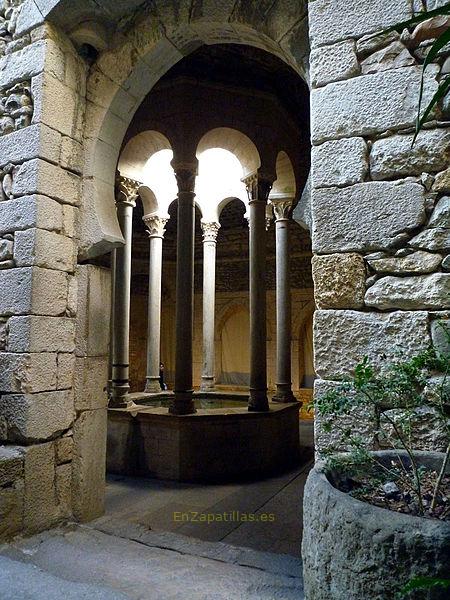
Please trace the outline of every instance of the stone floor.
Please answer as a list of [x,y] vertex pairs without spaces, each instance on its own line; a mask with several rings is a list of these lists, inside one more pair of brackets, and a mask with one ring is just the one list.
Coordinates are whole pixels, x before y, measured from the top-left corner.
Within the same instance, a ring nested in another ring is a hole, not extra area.
[[[169,531],[211,542],[224,542],[257,550],[300,556],[300,544],[302,533],[302,513],[303,487],[312,462],[312,449],[313,441],[312,422],[302,422],[300,435],[303,459],[300,466],[279,476],[259,481],[248,481],[240,483],[213,485],[187,484],[157,480],[112,476],[108,478],[106,498],[106,513],[114,518],[142,525],[156,532]],[[243,521],[249,513],[266,520]],[[211,522],[201,521],[213,515]],[[217,519],[215,515],[224,515],[224,517]],[[183,521],[180,513],[184,513]]]
[[[206,486],[117,478],[109,480],[107,492],[107,512],[105,516],[87,525],[72,524],[26,539],[16,539],[12,544],[0,546],[0,600],[179,600],[292,600],[304,600],[301,563],[299,556],[301,529],[301,504],[303,484],[311,464],[312,431],[310,424],[301,424],[301,442],[304,447],[304,463],[294,471],[265,481],[223,485]],[[273,521],[246,522],[228,521],[178,523],[173,520],[173,512],[193,511],[208,514],[220,514],[233,512],[275,515]]]

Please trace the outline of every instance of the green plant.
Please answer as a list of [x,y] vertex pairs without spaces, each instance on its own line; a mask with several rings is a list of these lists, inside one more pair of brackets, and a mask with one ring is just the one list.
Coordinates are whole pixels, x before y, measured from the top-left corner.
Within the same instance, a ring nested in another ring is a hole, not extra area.
[[[438,103],[447,93],[450,89],[450,75],[447,75],[440,83],[436,92],[422,114],[421,113],[423,97],[425,71],[429,65],[435,60],[440,50],[450,42],[450,26],[433,42],[428,52],[423,64],[418,106],[418,112],[416,120],[416,129],[412,144],[414,144],[418,134],[429,116]],[[399,23],[385,30],[383,33],[388,33],[394,31],[401,33],[405,29],[423,22],[431,18],[439,16],[450,16],[450,3],[449,3],[430,11],[424,11],[410,19]]]
[[418,590],[429,590],[435,588],[439,588],[450,589],[450,579],[443,579],[428,577],[414,577],[401,589],[397,596],[399,600],[411,592]]
[[[419,466],[414,453],[413,442],[413,428],[417,409],[426,406],[432,408],[445,433],[447,446],[443,462],[435,481],[429,510],[431,515],[435,510],[450,454],[450,431],[449,427],[450,407],[450,354],[441,353],[432,347],[407,361],[396,361],[383,365],[383,369],[376,370],[366,357],[356,366],[353,377],[316,399],[313,406],[323,419],[323,430],[338,432],[347,447],[348,453],[343,455],[340,448],[332,445],[324,453],[328,470],[354,471],[365,472],[373,481],[378,478],[400,482],[416,498],[419,515],[425,515],[425,502],[422,487],[424,469]],[[369,410],[378,416],[377,436],[397,453],[396,462],[388,466],[366,448],[360,437],[354,433],[352,427],[344,424],[346,419],[355,409]],[[409,458],[407,466],[397,450],[404,450]],[[441,325],[450,344],[450,330]],[[394,417],[391,409],[398,409]]]

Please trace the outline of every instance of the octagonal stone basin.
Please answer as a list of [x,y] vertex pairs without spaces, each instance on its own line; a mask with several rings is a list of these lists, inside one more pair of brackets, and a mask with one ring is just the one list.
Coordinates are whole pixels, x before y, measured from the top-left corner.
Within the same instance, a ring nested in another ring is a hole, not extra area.
[[[399,589],[414,576],[450,578],[450,523],[395,512],[360,501],[339,490],[331,483],[333,475],[327,477],[323,463],[319,462],[309,474],[304,491],[304,528],[302,546],[305,592],[307,600],[394,600]],[[422,590],[404,596],[403,600],[448,600],[448,589],[437,588],[429,592]],[[415,452],[420,464],[438,470],[442,464],[443,454],[430,452]],[[382,459],[387,461],[395,455],[390,450],[375,453]],[[406,461],[407,453],[399,452]],[[450,464],[446,472],[450,472]]]
[[197,412],[192,415],[170,415],[167,410],[169,394],[161,394],[159,398],[143,399],[146,403],[129,409],[108,409],[108,422],[107,471],[111,473],[143,476],[189,482],[214,482],[231,481],[253,477],[264,477],[280,473],[299,463],[300,458],[299,435],[299,403],[286,404],[270,403],[270,412],[249,412],[244,396],[233,397],[220,394],[215,398],[209,394],[196,396]]

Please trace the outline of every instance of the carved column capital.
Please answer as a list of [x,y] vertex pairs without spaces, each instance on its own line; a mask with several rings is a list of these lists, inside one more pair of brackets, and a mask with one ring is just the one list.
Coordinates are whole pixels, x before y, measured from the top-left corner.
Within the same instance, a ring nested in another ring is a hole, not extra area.
[[143,220],[148,230],[149,237],[156,237],[163,238],[165,231],[165,227],[169,219],[158,215],[143,215]]
[[201,225],[203,233],[203,242],[216,242],[218,233],[221,226],[218,222],[204,222],[202,221]]
[[274,176],[268,174],[264,174],[257,171],[243,178],[242,180],[246,187],[248,196],[249,202],[260,201],[266,203],[273,185],[275,178]]
[[172,165],[177,182],[179,192],[184,193],[194,193],[195,189],[195,180],[198,173],[198,162],[189,163],[185,163],[172,161]]
[[276,221],[289,220],[293,204],[293,199],[289,198],[285,198],[279,199],[272,198],[271,203],[273,207],[274,212]]
[[127,177],[121,176],[119,172],[116,175],[115,189],[116,187],[116,204],[121,203],[125,204],[129,204],[134,207],[138,196],[138,190],[142,183],[135,180]]

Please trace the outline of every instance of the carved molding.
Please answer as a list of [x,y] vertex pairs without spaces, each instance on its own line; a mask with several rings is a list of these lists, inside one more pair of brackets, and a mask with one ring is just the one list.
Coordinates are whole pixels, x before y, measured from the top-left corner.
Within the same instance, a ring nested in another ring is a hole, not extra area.
[[121,176],[119,172],[116,175],[116,203],[128,203],[135,206],[138,195],[139,188],[142,184],[136,180],[126,177]]
[[2,0],[0,7],[0,54],[4,54],[6,47],[6,45],[12,41],[16,29],[18,17],[24,0]]
[[272,203],[276,221],[284,220],[288,220],[292,209],[293,201],[292,199],[285,199],[283,200],[271,200],[271,204]]
[[18,168],[10,162],[4,167],[0,169],[0,202],[6,200],[12,199],[13,197],[12,189],[13,185],[13,179],[15,172]]
[[221,226],[218,222],[202,222],[201,225],[203,233],[203,242],[216,242],[218,233]]
[[259,172],[255,172],[242,179],[243,183],[246,185],[249,202],[258,201],[267,202],[271,190],[275,179],[273,176],[263,174]]
[[195,187],[195,180],[198,173],[198,163],[174,163],[172,164],[178,187],[179,193],[194,193]]
[[156,215],[144,215],[143,220],[148,230],[149,237],[156,237],[163,238],[165,231],[165,227],[169,219]]
[[29,126],[32,120],[34,108],[31,92],[31,81],[16,83],[15,85],[0,92],[0,136],[5,135]]

